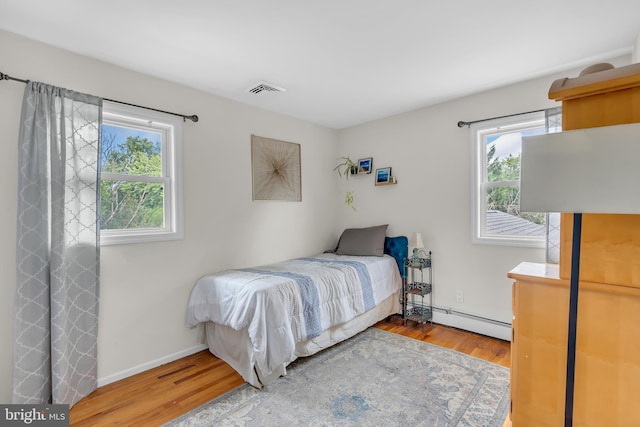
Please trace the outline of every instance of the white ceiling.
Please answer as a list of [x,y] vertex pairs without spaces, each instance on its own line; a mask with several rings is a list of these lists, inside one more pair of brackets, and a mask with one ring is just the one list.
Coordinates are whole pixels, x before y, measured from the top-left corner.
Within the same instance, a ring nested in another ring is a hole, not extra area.
[[[571,68],[584,66],[632,52],[640,24],[640,1],[634,0],[381,0],[227,0],[0,0],[0,28],[78,53],[243,102],[338,129],[397,114],[469,94]],[[250,95],[244,91],[260,80],[288,89],[285,93]],[[11,70],[3,69],[0,55],[0,71],[11,75]]]

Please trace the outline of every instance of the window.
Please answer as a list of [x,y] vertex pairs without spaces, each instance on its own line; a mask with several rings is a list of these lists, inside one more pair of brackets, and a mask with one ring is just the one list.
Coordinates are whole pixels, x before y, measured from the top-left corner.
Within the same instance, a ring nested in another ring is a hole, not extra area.
[[101,245],[181,239],[183,235],[181,169],[181,143],[182,123],[180,118],[143,109],[105,102],[103,108],[100,199]]
[[474,170],[472,187],[473,201],[473,243],[499,244],[530,247],[545,247],[545,214],[520,212],[520,161],[522,137],[546,133],[545,112],[540,112],[476,123],[471,126],[471,140]]

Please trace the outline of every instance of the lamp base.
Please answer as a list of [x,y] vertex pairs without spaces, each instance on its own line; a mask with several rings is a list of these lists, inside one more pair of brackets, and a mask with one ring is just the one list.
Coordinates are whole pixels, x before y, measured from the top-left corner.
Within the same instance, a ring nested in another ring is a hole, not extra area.
[[419,256],[419,249],[415,248],[414,247],[411,261],[411,266],[416,267],[420,267],[421,264]]

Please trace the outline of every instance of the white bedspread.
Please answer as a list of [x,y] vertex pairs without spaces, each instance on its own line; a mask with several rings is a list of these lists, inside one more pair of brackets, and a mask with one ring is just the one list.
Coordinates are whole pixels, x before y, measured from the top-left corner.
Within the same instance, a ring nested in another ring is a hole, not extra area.
[[346,322],[369,310],[382,301],[400,290],[401,281],[396,262],[391,256],[376,257],[342,256],[331,254],[324,254],[311,258],[301,258],[248,269],[229,270],[203,277],[196,284],[191,294],[188,306],[188,325],[193,326],[201,322],[211,321],[228,326],[236,330],[247,329],[254,350],[256,363],[262,372],[268,375],[277,367],[295,360],[295,344],[315,337],[330,327]]

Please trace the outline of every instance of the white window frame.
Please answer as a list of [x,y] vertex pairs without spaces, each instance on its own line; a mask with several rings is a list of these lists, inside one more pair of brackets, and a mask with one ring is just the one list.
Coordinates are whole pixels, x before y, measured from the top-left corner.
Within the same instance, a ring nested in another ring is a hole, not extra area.
[[488,182],[487,178],[486,143],[484,138],[488,135],[494,135],[501,132],[508,133],[517,130],[527,130],[541,127],[545,128],[545,113],[543,111],[484,121],[472,124],[470,128],[471,164],[472,168],[471,179],[472,212],[471,217],[472,243],[477,244],[499,245],[520,247],[545,248],[546,236],[491,235],[487,233],[485,228],[486,220],[486,201],[485,190],[491,187],[519,185],[520,181]]
[[[154,242],[161,241],[184,239],[184,228],[182,170],[182,132],[183,120],[179,117],[141,108],[104,101],[101,123],[162,133],[162,177],[137,176],[135,181],[159,183],[163,183],[164,199],[164,228],[103,230],[100,231],[100,245],[107,245]],[[118,174],[101,172],[101,179],[118,180],[124,178]]]

